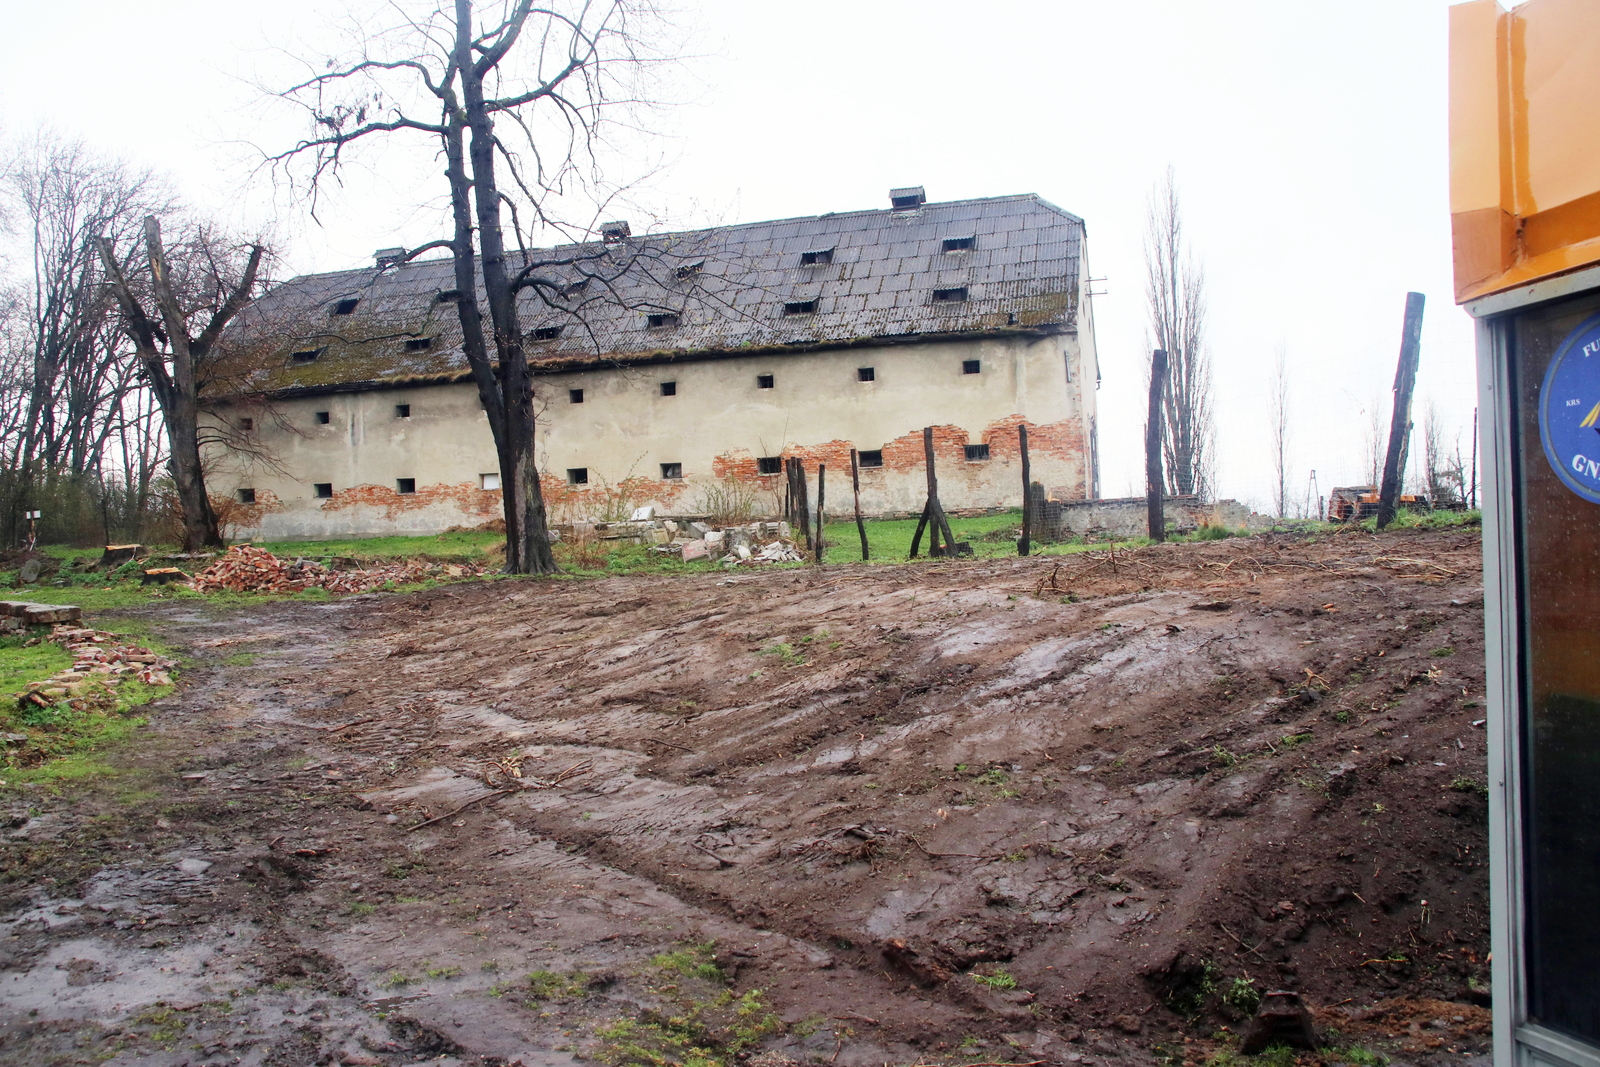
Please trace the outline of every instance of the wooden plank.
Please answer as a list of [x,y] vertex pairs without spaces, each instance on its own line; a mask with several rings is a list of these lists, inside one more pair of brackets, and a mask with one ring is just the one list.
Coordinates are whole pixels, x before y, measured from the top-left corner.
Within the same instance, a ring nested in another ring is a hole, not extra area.
[[1402,341],[1393,391],[1394,399],[1386,460],[1379,497],[1376,525],[1379,530],[1384,529],[1395,517],[1406,463],[1411,425],[1410,411],[1420,353],[1420,337],[1425,299],[1422,293],[1412,292],[1407,294],[1402,333]]
[[1162,469],[1162,405],[1168,370],[1168,353],[1158,348],[1152,352],[1148,416],[1146,432],[1147,486],[1147,522],[1149,538],[1154,541],[1164,541],[1165,529],[1163,500],[1164,484]]

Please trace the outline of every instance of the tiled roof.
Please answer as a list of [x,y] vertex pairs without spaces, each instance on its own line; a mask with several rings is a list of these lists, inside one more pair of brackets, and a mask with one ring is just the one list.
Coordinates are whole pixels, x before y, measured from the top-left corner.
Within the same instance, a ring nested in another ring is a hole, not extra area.
[[[532,290],[522,292],[520,308],[530,359],[553,365],[639,358],[659,353],[706,353],[851,343],[978,331],[1073,329],[1078,308],[1083,221],[1031,195],[924,204],[914,210],[866,210],[748,224],[535,251],[533,258],[585,260],[547,273],[563,284],[596,276],[583,290],[548,303]],[[393,267],[303,276],[279,285],[247,310],[230,336],[231,348],[252,366],[253,385],[267,390],[454,375],[465,370],[456,308],[438,296],[455,288],[451,260],[434,258]],[[560,328],[559,337],[535,343],[538,328]],[[357,303],[347,315],[334,312],[350,299]],[[652,327],[650,314],[670,316]]]

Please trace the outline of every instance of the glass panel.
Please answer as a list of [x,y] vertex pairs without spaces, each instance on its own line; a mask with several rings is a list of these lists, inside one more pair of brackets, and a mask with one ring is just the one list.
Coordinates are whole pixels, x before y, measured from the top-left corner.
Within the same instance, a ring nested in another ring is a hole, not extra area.
[[1516,498],[1519,512],[1520,611],[1522,618],[1522,725],[1525,749],[1524,790],[1529,1011],[1533,1022],[1600,1043],[1600,926],[1594,911],[1600,900],[1600,294],[1590,294],[1515,314],[1511,328]]

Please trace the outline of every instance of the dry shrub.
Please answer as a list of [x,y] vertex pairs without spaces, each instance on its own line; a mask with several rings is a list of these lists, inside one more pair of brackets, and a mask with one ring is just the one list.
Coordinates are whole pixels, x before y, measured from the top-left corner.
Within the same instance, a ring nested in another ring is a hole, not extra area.
[[700,486],[692,511],[696,514],[704,514],[713,525],[723,526],[744,524],[756,518],[759,511],[757,489],[737,479],[729,477],[717,483]]
[[584,570],[603,570],[607,565],[609,557],[608,545],[597,537],[592,530],[577,530],[570,538],[555,545],[553,549],[558,562],[564,565]]

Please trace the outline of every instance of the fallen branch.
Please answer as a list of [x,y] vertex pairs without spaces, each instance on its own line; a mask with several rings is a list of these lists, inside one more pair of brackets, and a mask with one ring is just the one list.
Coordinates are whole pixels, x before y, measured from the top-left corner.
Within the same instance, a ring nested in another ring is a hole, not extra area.
[[734,861],[728,860],[718,855],[713,851],[695,842],[689,842],[691,847],[709,856],[717,861],[721,867],[730,867],[735,865]]
[[1248,946],[1245,942],[1226,927],[1226,926],[1219,922],[1216,926],[1220,929],[1237,943],[1246,951],[1256,955],[1265,962],[1271,963],[1266,958],[1260,954],[1257,947]]
[[503,789],[482,795],[467,802],[451,812],[407,828],[405,832],[409,833],[421,828],[447,820],[463,812],[468,808],[488,799],[508,794],[513,791]]
[[[929,851],[914,834],[909,838],[924,854],[931,857],[948,858],[996,859],[1002,857],[1005,853],[987,854],[945,853]],[[974,1067],[974,1065],[967,1065],[967,1067]]]

